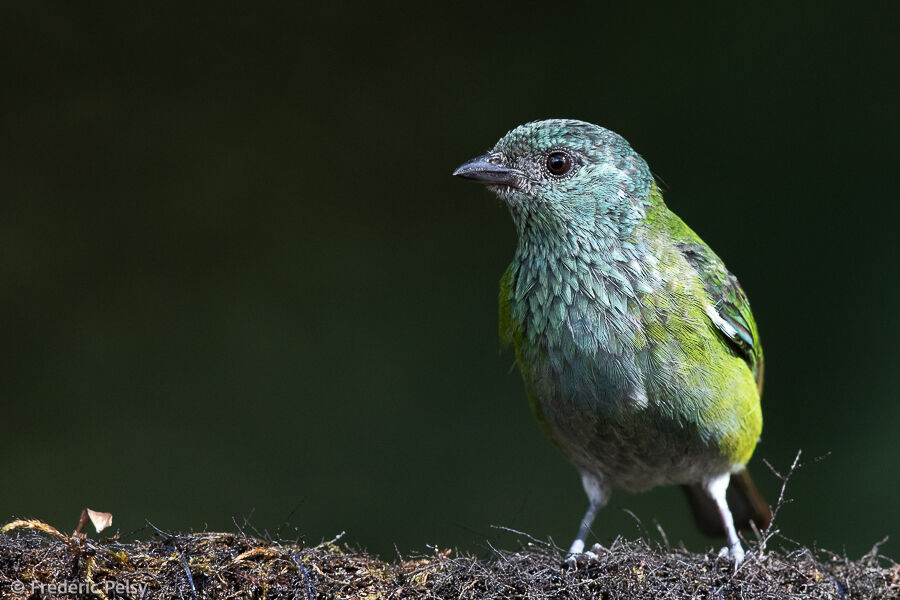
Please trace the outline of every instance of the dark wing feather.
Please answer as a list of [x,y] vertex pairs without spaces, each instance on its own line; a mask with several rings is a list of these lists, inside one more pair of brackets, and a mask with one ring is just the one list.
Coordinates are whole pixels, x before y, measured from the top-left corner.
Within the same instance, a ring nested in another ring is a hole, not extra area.
[[697,240],[678,242],[678,247],[687,261],[698,273],[708,294],[715,304],[713,309],[718,317],[711,315],[713,323],[733,349],[746,361],[755,377],[761,394],[764,362],[761,344],[748,299],[735,276],[729,272],[719,257],[701,241]]

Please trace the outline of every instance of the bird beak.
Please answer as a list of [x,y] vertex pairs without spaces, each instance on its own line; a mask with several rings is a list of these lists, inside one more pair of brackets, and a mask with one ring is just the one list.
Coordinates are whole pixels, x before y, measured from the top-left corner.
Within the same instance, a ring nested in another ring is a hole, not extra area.
[[496,157],[488,153],[470,160],[462,164],[453,172],[453,176],[469,179],[488,185],[504,185],[518,188],[523,176],[523,172],[499,164]]

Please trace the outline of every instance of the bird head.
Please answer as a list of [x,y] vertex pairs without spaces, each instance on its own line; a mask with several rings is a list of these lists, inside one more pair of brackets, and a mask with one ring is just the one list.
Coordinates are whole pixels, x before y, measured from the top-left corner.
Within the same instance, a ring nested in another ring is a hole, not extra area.
[[527,230],[542,232],[566,232],[574,228],[595,231],[598,225],[631,226],[643,215],[643,202],[649,193],[652,177],[644,160],[633,150],[625,139],[610,130],[582,121],[566,119],[550,119],[521,125],[503,136],[490,151],[463,164],[455,170],[454,175],[483,183],[506,203],[521,233]]

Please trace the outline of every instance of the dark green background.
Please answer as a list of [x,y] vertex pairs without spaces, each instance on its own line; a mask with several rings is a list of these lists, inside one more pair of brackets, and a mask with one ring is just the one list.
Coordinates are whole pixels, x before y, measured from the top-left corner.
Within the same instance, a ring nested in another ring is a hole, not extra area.
[[[784,470],[801,448],[806,466],[793,478],[779,523],[788,537],[857,556],[886,535],[898,535],[898,191],[898,13],[825,6],[747,12],[710,4],[701,10],[618,2],[612,6],[553,3],[400,8],[249,3],[242,5],[26,2],[0,13],[0,328],[3,439],[0,520],[34,516],[69,530],[84,506],[111,511],[126,536],[150,520],[162,528],[231,530],[247,516],[259,530],[301,531],[311,542],[347,530],[349,540],[386,555],[451,546],[482,552],[492,543],[515,548],[516,539],[490,527],[501,524],[568,544],[586,503],[577,476],[533,424],[510,353],[500,353],[496,332],[496,285],[516,243],[505,209],[486,190],[450,177],[451,170],[521,122],[554,116],[580,118],[608,126],[628,138],[667,185],[667,202],[723,257],[750,294],[766,348],[765,430],[750,469],[773,502],[780,484],[760,459]],[[601,541],[641,533],[628,508],[655,534],[655,518],[675,540],[703,549],[677,488],[635,496],[617,492],[593,528]],[[896,539],[883,548],[897,556]]]

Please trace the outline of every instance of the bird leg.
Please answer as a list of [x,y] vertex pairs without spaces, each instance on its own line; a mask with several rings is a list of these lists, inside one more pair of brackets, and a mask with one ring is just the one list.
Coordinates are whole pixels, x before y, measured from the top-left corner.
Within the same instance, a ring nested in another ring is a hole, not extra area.
[[589,500],[589,506],[583,517],[576,537],[570,547],[568,554],[571,556],[584,553],[585,543],[586,539],[597,513],[607,502],[609,495],[609,491],[608,487],[600,477],[584,472],[582,474],[582,481],[584,488]]
[[728,540],[728,553],[736,565],[741,563],[745,554],[738,537],[734,524],[733,518],[727,503],[726,497],[726,493],[730,480],[730,473],[726,473],[707,480],[703,484],[703,488],[715,503],[718,509]]

